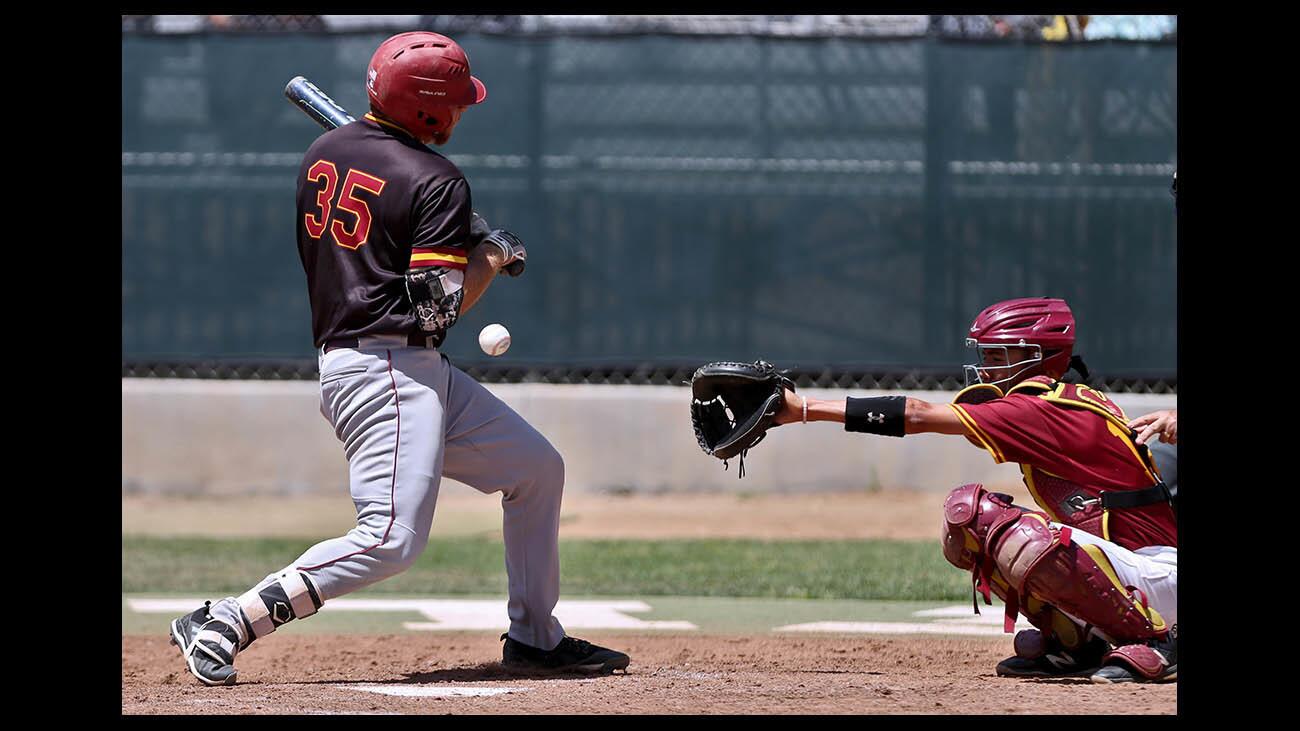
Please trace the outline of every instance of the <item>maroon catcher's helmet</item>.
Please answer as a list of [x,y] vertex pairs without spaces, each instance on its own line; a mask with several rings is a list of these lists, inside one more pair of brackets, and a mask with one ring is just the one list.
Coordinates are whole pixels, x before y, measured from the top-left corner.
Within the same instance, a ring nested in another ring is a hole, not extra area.
[[368,69],[366,86],[372,108],[402,127],[422,141],[446,142],[462,107],[477,104],[485,100],[487,93],[484,84],[470,74],[469,60],[463,49],[452,39],[433,32],[409,32],[396,35],[383,42],[373,55]]
[[[1075,320],[1065,300],[1042,297],[1007,300],[987,307],[976,317],[966,341],[968,347],[977,348],[978,363],[964,366],[967,383],[991,383],[1008,387],[1033,376],[1044,375],[1060,378],[1070,367],[1075,335]],[[1028,349],[1033,356],[1013,363],[1007,351],[1011,346]],[[994,380],[992,371],[1011,374]]]

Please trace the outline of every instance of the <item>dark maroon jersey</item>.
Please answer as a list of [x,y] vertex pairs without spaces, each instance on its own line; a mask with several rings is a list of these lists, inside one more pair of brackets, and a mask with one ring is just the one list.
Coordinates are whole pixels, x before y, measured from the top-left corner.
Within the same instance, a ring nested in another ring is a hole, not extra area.
[[306,274],[312,314],[313,341],[318,348],[329,340],[372,334],[410,334],[418,332],[417,320],[406,290],[405,273],[413,267],[437,266],[465,270],[472,209],[470,187],[454,163],[392,126],[368,116],[323,134],[307,150],[297,178],[297,236],[299,253]]

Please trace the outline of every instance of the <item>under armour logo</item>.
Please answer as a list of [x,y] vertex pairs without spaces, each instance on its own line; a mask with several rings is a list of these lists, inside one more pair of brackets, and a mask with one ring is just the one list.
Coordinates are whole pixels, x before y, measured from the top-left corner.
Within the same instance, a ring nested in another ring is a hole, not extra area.
[[883,413],[877,414],[878,413],[869,412],[866,417],[868,422],[877,423],[883,423],[885,419],[885,415]]

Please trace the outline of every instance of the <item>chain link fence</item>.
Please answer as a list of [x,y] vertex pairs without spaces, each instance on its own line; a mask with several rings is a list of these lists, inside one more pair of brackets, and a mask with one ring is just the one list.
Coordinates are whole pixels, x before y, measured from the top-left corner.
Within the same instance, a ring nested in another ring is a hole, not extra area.
[[652,34],[772,37],[913,38],[927,36],[964,40],[1077,41],[1112,40],[1176,41],[1177,27],[1175,15],[667,15],[323,15],[122,15],[123,33],[140,34],[360,32],[426,30],[447,33],[470,33],[510,35],[591,35]]
[[[482,383],[531,383],[621,385],[687,385],[699,363],[604,363],[592,365],[521,362],[502,363],[485,359],[463,361],[457,358],[453,364]],[[134,361],[123,364],[123,378],[188,378],[213,380],[316,381],[319,375],[315,360],[305,359],[246,360],[192,359],[179,361]],[[962,373],[921,369],[894,370],[839,365],[830,367],[784,369],[799,388],[840,388],[860,390],[903,390],[958,391],[965,385]],[[1177,377],[1164,374],[1130,374],[1087,379],[1086,384],[1113,393],[1168,394],[1177,392]]]
[[[490,102],[474,109],[443,152],[467,173],[479,212],[529,241],[530,276],[498,285],[449,335],[445,350],[476,378],[557,382],[680,383],[700,361],[765,357],[781,366],[826,362],[802,374],[810,386],[958,388],[962,333],[981,306],[1011,296],[1050,294],[1069,299],[1081,322],[1080,348],[1101,383],[1115,390],[1161,393],[1176,388],[1176,252],[1173,202],[1167,195],[1176,152],[1176,49],[1167,36],[1130,43],[1051,42],[1026,15],[1004,27],[929,16],[123,16],[123,376],[314,378],[305,288],[293,240],[293,175],[317,128],[279,96],[288,78],[305,74],[356,115],[366,107],[361,71],[379,41],[394,31],[427,28],[455,34],[489,88]],[[502,359],[482,360],[472,336],[488,322],[504,322],[515,332],[515,346]],[[1102,16],[1064,27],[1097,28]]]

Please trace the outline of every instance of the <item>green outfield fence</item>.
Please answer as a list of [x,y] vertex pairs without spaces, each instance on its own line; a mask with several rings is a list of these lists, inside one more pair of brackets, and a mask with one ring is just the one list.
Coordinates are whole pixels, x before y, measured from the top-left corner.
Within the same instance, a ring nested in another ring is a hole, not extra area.
[[[1078,348],[1100,381],[1140,390],[1176,390],[1177,312],[1176,219],[1168,184],[1177,164],[1177,27],[1167,15],[1086,27],[1121,28],[1100,40],[1079,33],[1078,21],[1024,21],[1000,36],[986,16],[572,16],[122,16],[123,376],[304,377],[314,369],[306,289],[294,242],[294,175],[318,128],[283,99],[282,88],[292,76],[306,75],[359,117],[365,109],[364,68],[377,43],[397,30],[428,28],[455,34],[490,93],[486,103],[469,111],[445,152],[466,173],[480,214],[521,234],[531,252],[527,275],[498,283],[450,335],[443,349],[486,379],[601,382],[675,382],[694,362],[760,358],[799,368],[819,385],[954,384],[968,326],[981,307],[1000,298],[1046,295],[1066,297],[1080,321]],[[508,355],[489,361],[477,350],[476,332],[488,322],[504,322],[515,336]]]

